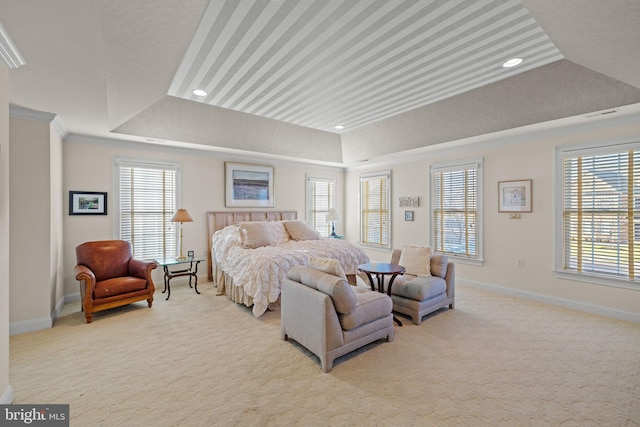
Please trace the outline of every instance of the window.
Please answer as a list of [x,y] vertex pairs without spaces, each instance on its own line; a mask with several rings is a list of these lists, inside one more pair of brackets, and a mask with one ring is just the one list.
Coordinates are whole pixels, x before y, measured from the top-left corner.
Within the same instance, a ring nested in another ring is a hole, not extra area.
[[148,163],[120,159],[116,159],[115,164],[117,203],[117,211],[116,216],[118,234],[117,238],[129,241],[132,245],[134,258],[143,259],[172,258],[176,256],[176,224],[170,221],[176,209],[178,170],[178,165],[174,163]]
[[331,232],[331,224],[327,222],[326,217],[330,209],[335,207],[335,179],[331,178],[313,177],[307,176],[307,222],[324,237],[328,237]]
[[360,243],[381,248],[390,248],[390,171],[361,175],[360,180]]
[[560,152],[561,182],[560,190],[562,199],[561,230],[562,271],[577,274],[602,275],[627,281],[637,281],[636,274],[640,261],[640,214],[638,208],[640,197],[640,144],[631,144],[577,149]]
[[434,250],[463,260],[482,261],[481,220],[481,192],[482,186],[480,169],[482,160],[465,163],[457,163],[433,165],[431,169],[432,219],[432,246]]

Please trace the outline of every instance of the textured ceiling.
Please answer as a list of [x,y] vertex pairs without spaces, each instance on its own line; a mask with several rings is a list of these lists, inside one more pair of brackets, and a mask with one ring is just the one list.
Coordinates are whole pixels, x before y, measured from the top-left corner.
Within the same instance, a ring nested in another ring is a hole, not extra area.
[[[529,124],[554,127],[561,121],[580,119],[613,107],[621,114],[637,114],[640,102],[640,1],[546,0],[188,0],[0,0],[0,20],[27,63],[10,71],[9,96],[12,106],[57,114],[66,127],[69,140],[131,141],[202,149],[223,153],[343,165],[440,143],[507,130],[525,129]],[[511,70],[500,67],[503,61],[512,56],[523,56],[524,64]],[[208,89],[209,95],[200,99],[190,92],[196,88]],[[340,133],[332,128],[338,123],[346,126]]]
[[[350,130],[514,75],[561,59],[562,55],[518,0],[389,1],[385,0],[279,1],[231,1],[210,2],[169,88],[169,95],[330,132],[339,124]],[[526,58],[521,66],[509,69],[501,67],[504,61],[515,56]],[[209,95],[202,97],[193,96],[193,89],[204,89]]]

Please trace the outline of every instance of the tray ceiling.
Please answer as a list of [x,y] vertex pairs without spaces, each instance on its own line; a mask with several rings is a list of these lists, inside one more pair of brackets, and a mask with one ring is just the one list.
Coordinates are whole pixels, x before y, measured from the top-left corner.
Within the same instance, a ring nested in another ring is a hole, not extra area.
[[[210,2],[169,88],[169,95],[331,132],[335,125],[343,125],[347,131],[470,90],[561,59],[562,55],[519,0],[496,1],[460,0],[438,1],[335,0],[331,1],[218,1]],[[526,58],[522,66],[506,69],[501,65],[513,56]],[[198,97],[191,92],[195,89],[205,90],[209,95]]]

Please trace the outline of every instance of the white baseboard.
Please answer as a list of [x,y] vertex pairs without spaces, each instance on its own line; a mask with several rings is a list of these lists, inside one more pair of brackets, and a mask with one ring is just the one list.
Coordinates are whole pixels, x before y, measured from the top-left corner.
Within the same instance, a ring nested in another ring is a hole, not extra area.
[[52,320],[52,325],[56,323],[55,322],[58,318],[64,306],[66,298],[63,296],[58,302],[51,316]]
[[8,385],[5,391],[0,398],[0,404],[2,404],[7,405],[12,403],[13,401],[13,394],[11,385]]
[[81,301],[81,296],[79,292],[78,293],[66,295],[64,297],[64,304],[68,303],[73,302]]
[[49,318],[43,318],[27,320],[18,322],[10,323],[9,328],[10,336],[30,332],[51,328],[59,316],[65,304],[69,302],[80,301],[80,293],[76,294],[66,295],[58,301],[54,310]]
[[498,293],[536,301],[563,307],[589,313],[632,322],[636,323],[640,323],[640,314],[636,313],[631,313],[600,306],[593,305],[571,300],[564,299],[542,294],[510,288],[500,286],[471,280],[464,279],[462,280],[457,280],[461,285],[465,285],[482,289]]
[[10,336],[16,335],[24,333],[36,331],[44,329],[48,329],[52,327],[53,323],[52,317],[42,318],[29,320],[10,323],[9,328],[9,332]]

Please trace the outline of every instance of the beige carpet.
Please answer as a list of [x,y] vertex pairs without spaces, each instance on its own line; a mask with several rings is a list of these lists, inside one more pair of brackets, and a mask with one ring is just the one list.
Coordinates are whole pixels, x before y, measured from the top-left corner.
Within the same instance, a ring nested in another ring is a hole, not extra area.
[[640,426],[640,325],[587,314],[458,285],[456,310],[442,310],[416,326],[403,316],[404,326],[397,328],[394,343],[380,342],[339,359],[330,374],[323,374],[316,358],[297,344],[280,340],[278,312],[269,312],[257,320],[249,310],[216,295],[211,283],[201,283],[199,296],[182,281],[174,280],[169,302],[158,290],[153,309],[142,303],[94,315],[94,323],[86,325],[78,303],[68,305],[52,329],[14,336],[10,340],[10,382],[14,391],[14,403],[70,403],[71,426],[314,426],[318,425],[419,426]]

